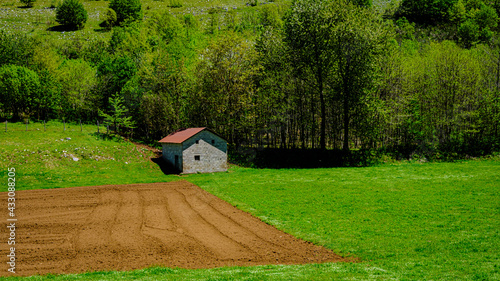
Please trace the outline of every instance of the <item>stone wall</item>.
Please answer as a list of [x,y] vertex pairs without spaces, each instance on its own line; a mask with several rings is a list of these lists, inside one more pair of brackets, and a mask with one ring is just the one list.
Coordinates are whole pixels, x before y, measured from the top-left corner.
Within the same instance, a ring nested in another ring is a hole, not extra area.
[[168,143],[163,143],[162,146],[162,157],[168,162],[172,164],[172,166],[175,166],[175,157],[177,154],[178,158],[178,166],[176,166],[177,169],[182,172],[183,159],[182,154],[183,156],[182,149],[182,144]]
[[203,173],[212,172],[218,172],[227,171],[227,142],[223,139],[207,130],[205,130],[186,140],[183,144],[183,166],[182,173],[195,173],[199,172]]

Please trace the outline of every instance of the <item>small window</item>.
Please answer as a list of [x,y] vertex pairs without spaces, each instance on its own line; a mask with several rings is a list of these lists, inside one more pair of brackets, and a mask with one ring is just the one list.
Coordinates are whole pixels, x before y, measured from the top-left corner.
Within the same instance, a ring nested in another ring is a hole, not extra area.
[[200,161],[200,155],[195,155],[194,158],[195,161]]
[[212,145],[216,144],[215,143],[215,140],[211,140]]
[[199,140],[196,140],[196,144],[199,144]]

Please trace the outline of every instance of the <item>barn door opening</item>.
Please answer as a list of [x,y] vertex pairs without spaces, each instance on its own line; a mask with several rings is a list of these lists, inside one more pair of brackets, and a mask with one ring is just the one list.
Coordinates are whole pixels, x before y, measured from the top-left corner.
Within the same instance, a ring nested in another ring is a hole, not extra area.
[[177,155],[175,155],[175,167],[178,169],[180,169],[179,164],[179,156]]

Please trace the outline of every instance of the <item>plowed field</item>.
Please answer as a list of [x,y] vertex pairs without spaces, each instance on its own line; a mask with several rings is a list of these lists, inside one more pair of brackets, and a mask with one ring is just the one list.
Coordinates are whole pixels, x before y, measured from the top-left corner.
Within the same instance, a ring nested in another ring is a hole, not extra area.
[[[185,268],[207,268],[225,266],[242,266],[272,264],[293,264],[344,261],[341,257],[329,250],[295,238],[236,208],[190,183],[184,182],[85,187],[22,191],[16,192],[16,276],[55,273],[79,273],[89,271],[116,270],[132,270],[156,265]],[[6,219],[1,219],[0,234],[4,241],[0,243],[1,253],[8,253],[7,238],[9,234]],[[2,262],[1,276],[11,276],[6,263]],[[7,193],[2,192],[0,200],[7,203]]]

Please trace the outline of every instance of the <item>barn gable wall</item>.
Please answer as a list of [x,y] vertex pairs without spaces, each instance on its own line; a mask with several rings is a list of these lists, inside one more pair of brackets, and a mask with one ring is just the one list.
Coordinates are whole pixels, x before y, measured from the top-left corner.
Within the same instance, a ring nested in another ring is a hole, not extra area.
[[[182,144],[183,152],[183,166],[182,173],[193,173],[200,172],[204,173],[209,172],[216,172],[227,171],[227,142],[223,139],[207,130],[206,130],[199,133],[187,140]],[[212,145],[212,139],[214,142]]]
[[175,155],[178,155],[178,159],[179,163],[178,164],[177,169],[182,172],[183,159],[182,154],[183,156],[182,149],[182,144],[170,143],[163,143],[162,146],[162,157],[168,162],[175,166]]

